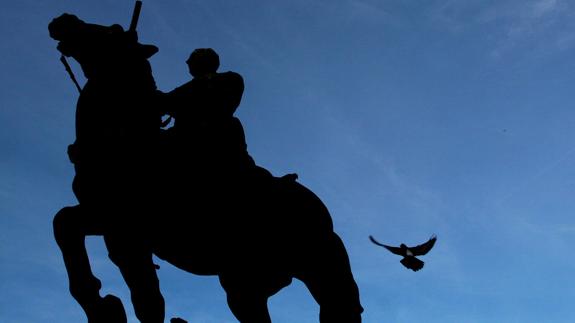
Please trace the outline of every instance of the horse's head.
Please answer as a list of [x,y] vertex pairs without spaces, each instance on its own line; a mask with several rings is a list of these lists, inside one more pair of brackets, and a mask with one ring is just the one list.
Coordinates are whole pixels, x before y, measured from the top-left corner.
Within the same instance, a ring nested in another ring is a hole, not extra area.
[[74,58],[81,66],[85,76],[89,79],[95,76],[108,78],[112,76],[116,78],[121,75],[130,75],[140,79],[136,74],[151,74],[146,60],[157,52],[158,48],[152,45],[145,45],[138,43],[136,31],[125,31],[120,25],[116,24],[109,26],[87,23],[72,14],[65,13],[49,22],[48,28],[50,36],[59,42],[57,48],[63,55]]
[[61,41],[72,40],[76,38],[81,34],[83,29],[86,24],[85,22],[81,20],[76,16],[68,13],[65,13],[60,16],[54,19],[49,23],[48,28],[51,37],[56,40]]
[[71,56],[73,53],[73,44],[82,39],[86,28],[86,23],[74,15],[65,13],[49,22],[48,28],[50,37],[58,41],[59,41],[58,50],[67,56]]

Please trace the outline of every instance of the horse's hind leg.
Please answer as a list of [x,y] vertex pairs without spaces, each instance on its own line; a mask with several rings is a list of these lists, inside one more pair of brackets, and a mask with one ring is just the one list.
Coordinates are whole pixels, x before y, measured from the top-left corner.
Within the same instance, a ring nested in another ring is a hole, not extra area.
[[320,323],[357,323],[361,322],[361,315],[363,309],[360,303],[359,292],[357,285],[353,277],[348,256],[342,241],[335,233],[331,233],[324,241],[318,241],[317,248],[310,248],[313,250],[304,257],[303,263],[299,264],[300,269],[297,270],[296,277],[304,283],[320,306]]
[[291,282],[291,278],[284,276],[271,277],[265,274],[259,275],[252,273],[246,273],[234,272],[230,274],[220,274],[220,283],[226,292],[228,305],[235,317],[242,323],[272,323],[268,309],[267,302],[268,298],[287,285]]
[[267,305],[267,296],[250,294],[245,291],[243,292],[237,292],[227,293],[227,302],[230,309],[236,318],[242,323],[271,323],[271,319],[269,313]]
[[271,323],[271,318],[268,310],[267,301],[269,296],[264,294],[261,290],[250,285],[250,279],[236,275],[230,276],[224,275],[220,275],[220,283],[226,292],[228,305],[230,309],[239,322],[244,323]]

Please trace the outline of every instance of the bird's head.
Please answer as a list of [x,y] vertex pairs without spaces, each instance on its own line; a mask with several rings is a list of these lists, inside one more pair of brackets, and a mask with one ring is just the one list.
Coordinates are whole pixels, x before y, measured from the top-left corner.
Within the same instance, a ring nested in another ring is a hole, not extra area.
[[401,249],[404,250],[408,249],[408,248],[405,244],[401,243],[400,246]]

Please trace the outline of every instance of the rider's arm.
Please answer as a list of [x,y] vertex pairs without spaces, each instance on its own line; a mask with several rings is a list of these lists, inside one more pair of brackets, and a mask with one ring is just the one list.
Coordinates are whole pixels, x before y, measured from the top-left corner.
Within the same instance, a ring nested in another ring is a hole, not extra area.
[[227,72],[219,74],[219,87],[221,92],[219,94],[217,100],[219,100],[219,107],[225,115],[232,116],[239,105],[244,91],[244,83],[243,79],[240,74],[233,72]]

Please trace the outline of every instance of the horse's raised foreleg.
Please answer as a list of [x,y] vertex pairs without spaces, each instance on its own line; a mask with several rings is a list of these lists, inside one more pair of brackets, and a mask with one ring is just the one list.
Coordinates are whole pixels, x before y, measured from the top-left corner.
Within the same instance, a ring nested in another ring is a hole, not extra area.
[[316,246],[310,247],[306,256],[300,264],[295,276],[305,284],[314,298],[320,306],[320,323],[360,323],[363,309],[360,303],[358,287],[353,277],[348,256],[342,241],[335,233],[330,233],[323,241],[318,241]]
[[71,293],[86,313],[89,323],[127,323],[126,315],[120,299],[110,294],[103,298],[98,294],[102,284],[92,273],[87,252],[85,246],[85,236],[90,235],[102,235],[99,224],[78,206],[62,208],[54,217],[53,224],[55,239],[62,253],[69,280],[69,288]]
[[101,283],[92,273],[87,252],[85,246],[85,237],[89,234],[94,234],[94,228],[90,228],[90,222],[87,218],[86,214],[83,214],[79,205],[72,207],[66,207],[60,210],[55,216],[53,220],[53,227],[55,239],[62,253],[69,280],[69,288],[72,295],[86,311],[87,304],[92,303],[100,298],[99,291],[101,287]]

